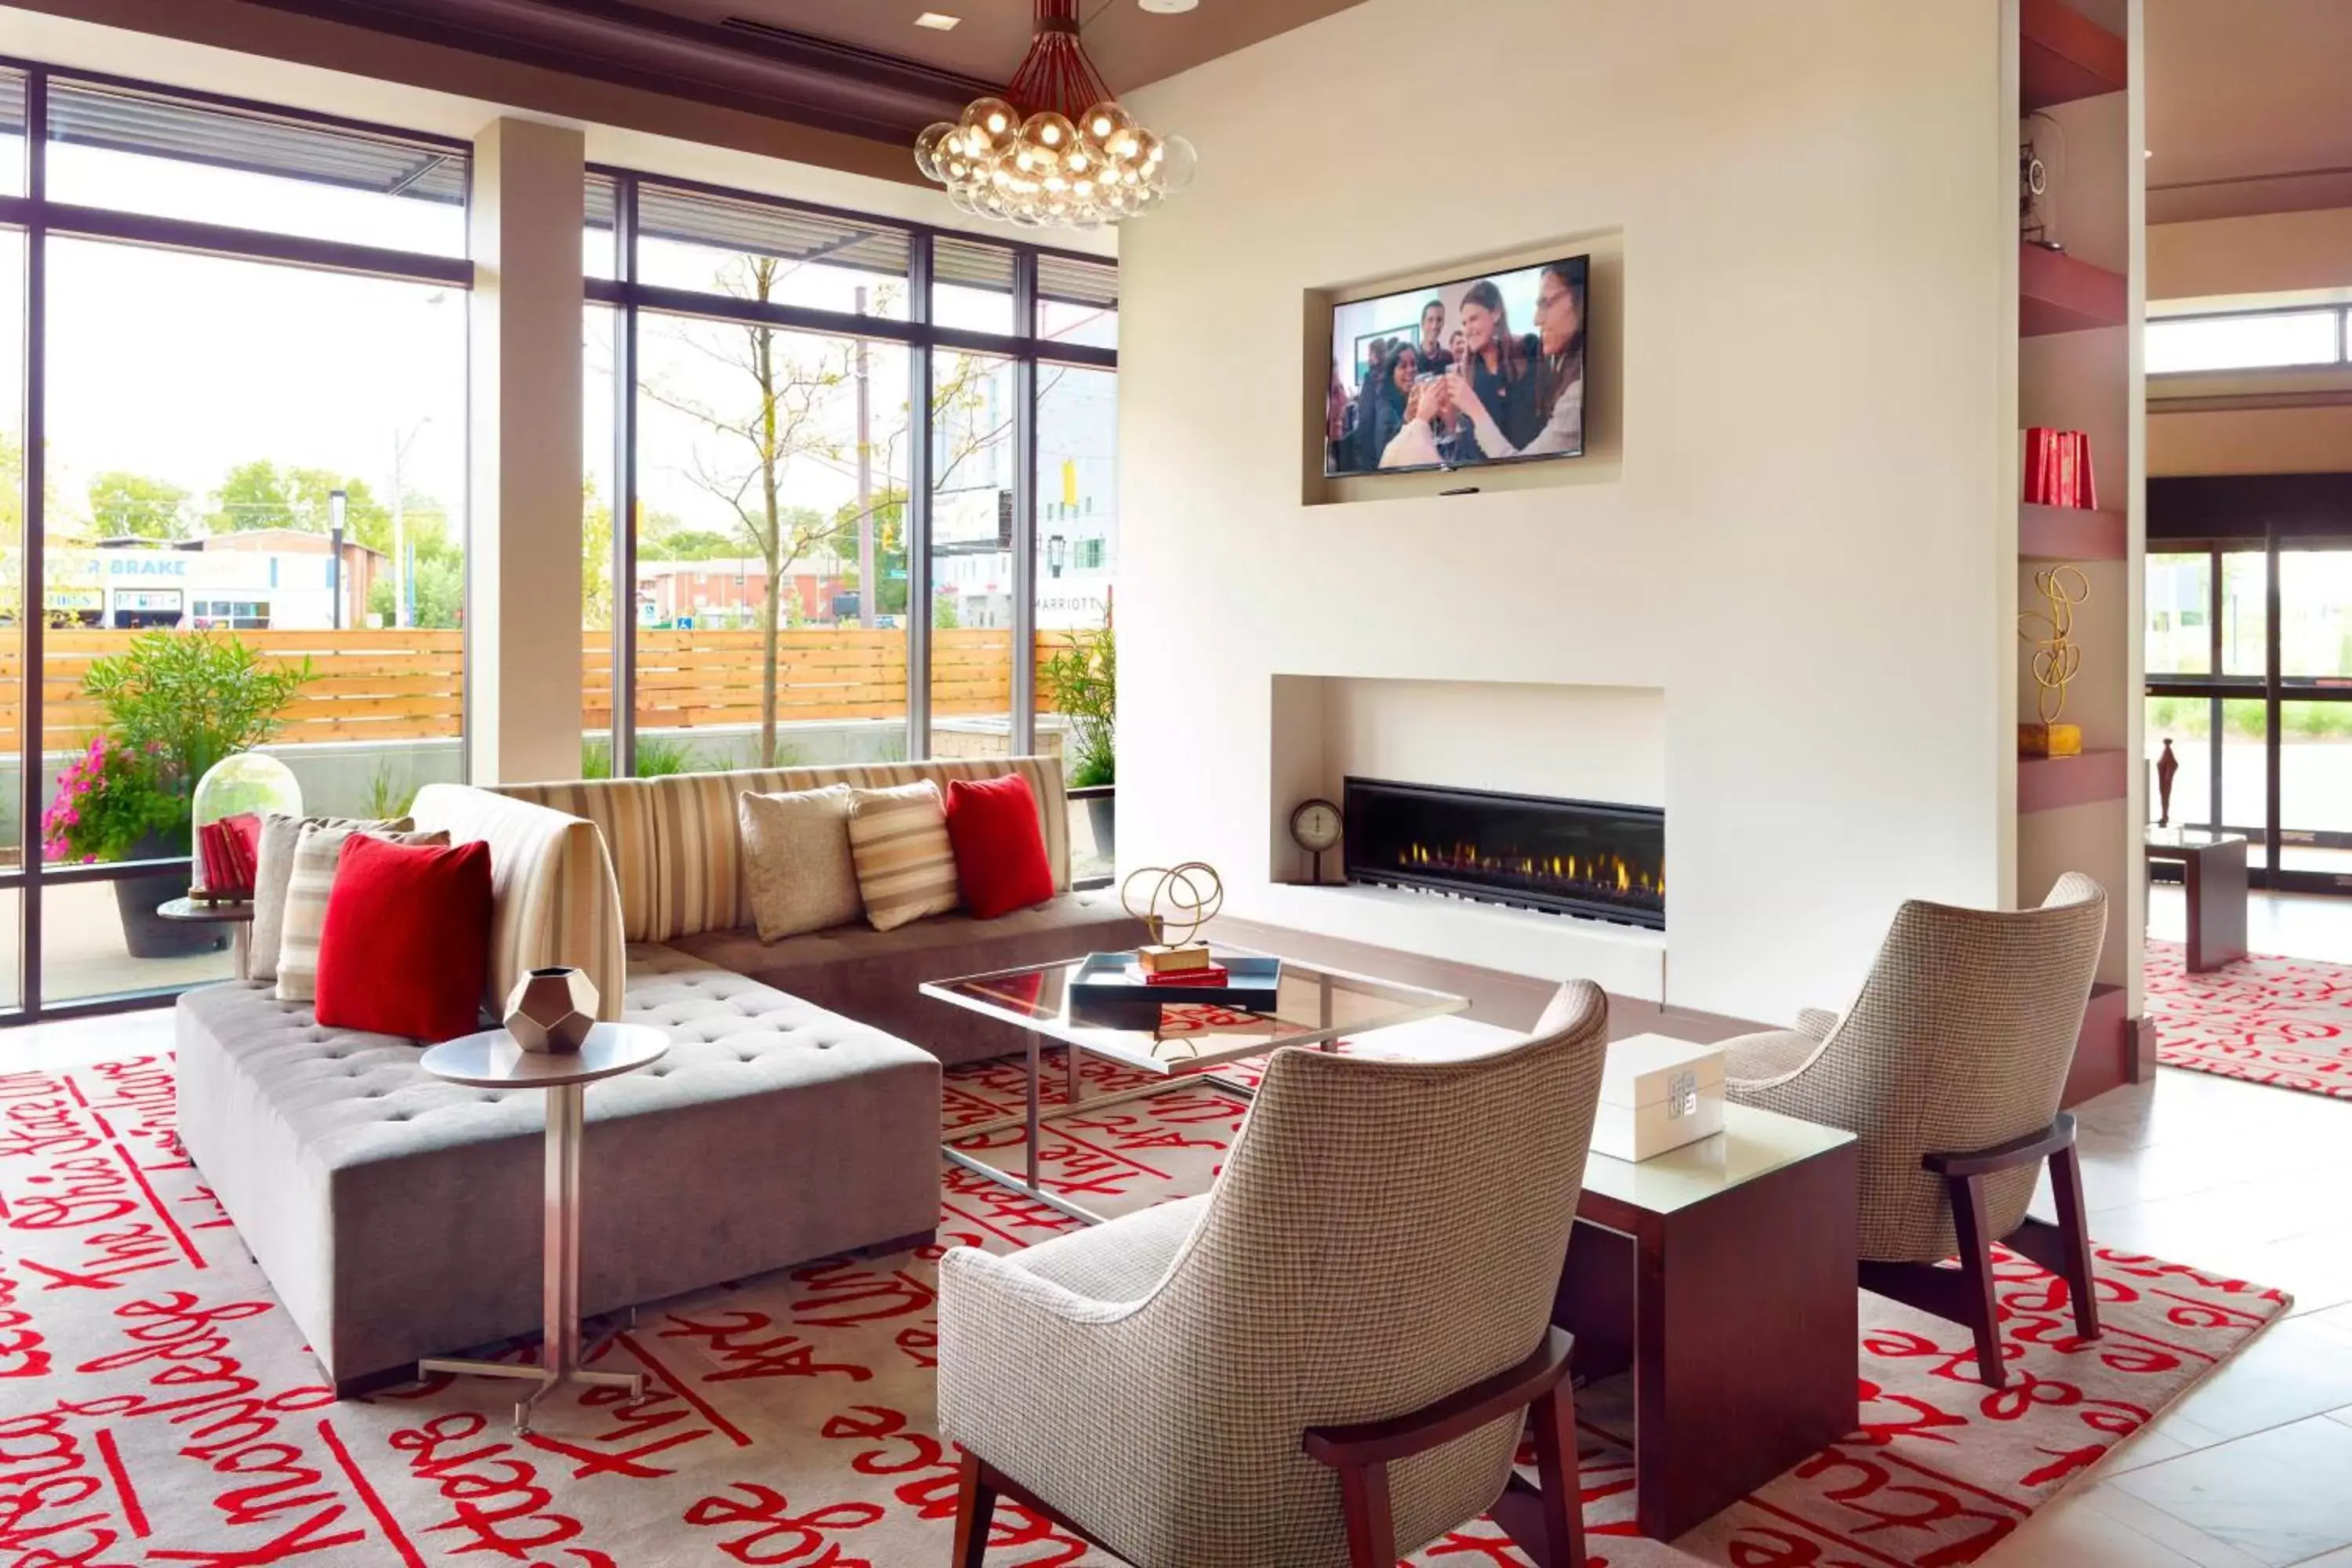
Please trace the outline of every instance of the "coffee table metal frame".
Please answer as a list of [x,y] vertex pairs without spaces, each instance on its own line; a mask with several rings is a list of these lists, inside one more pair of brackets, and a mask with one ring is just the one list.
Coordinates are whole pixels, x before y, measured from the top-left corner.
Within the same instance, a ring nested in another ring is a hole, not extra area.
[[585,1085],[647,1067],[667,1053],[670,1042],[661,1030],[646,1026],[598,1023],[576,1055],[524,1052],[504,1028],[484,1031],[432,1047],[421,1059],[425,1070],[447,1081],[484,1089],[543,1089],[545,1093],[544,1172],[541,1352],[537,1364],[445,1357],[419,1360],[419,1373],[437,1373],[530,1381],[538,1385],[514,1407],[514,1428],[519,1434],[530,1431],[531,1415],[543,1398],[568,1384],[621,1387],[640,1397],[646,1385],[643,1373],[592,1371],[586,1367],[611,1337],[609,1333],[583,1347],[579,1306],[581,1174]]
[[[1061,1115],[1164,1095],[1223,1067],[1290,1047],[1336,1051],[1340,1039],[1398,1025],[1462,1013],[1469,1005],[1464,997],[1285,958],[1282,995],[1287,1003],[1294,982],[1316,986],[1313,1022],[1222,1008],[1265,1025],[1263,1032],[1237,1024],[1208,1038],[1225,1045],[1171,1057],[1170,1047],[1192,1044],[1190,1033],[1103,1027],[1072,1023],[1066,988],[1057,1014],[1041,1016],[1010,1000],[992,1001],[976,990],[1077,969],[1082,958],[1024,966],[920,984],[922,994],[1022,1028],[1026,1041],[1024,1105],[1021,1111],[954,1129],[950,1135],[956,1142],[1017,1125],[1025,1127],[1025,1173],[1020,1177],[942,1142],[942,1154],[955,1164],[1087,1225],[1099,1224],[1106,1217],[1043,1188],[1040,1171],[1041,1089],[1044,1050],[1055,1043],[1065,1049],[1066,1104],[1049,1114]],[[1085,1097],[1080,1069],[1087,1052],[1135,1069],[1159,1074],[1165,1080]],[[1392,1013],[1342,1017],[1341,997],[1352,994],[1393,998],[1399,1005]],[[1221,1079],[1218,1088],[1248,1099],[1249,1088]],[[1214,943],[1219,954],[1248,955],[1251,950]],[[1185,1005],[1181,993],[1167,997],[1162,1005]]]

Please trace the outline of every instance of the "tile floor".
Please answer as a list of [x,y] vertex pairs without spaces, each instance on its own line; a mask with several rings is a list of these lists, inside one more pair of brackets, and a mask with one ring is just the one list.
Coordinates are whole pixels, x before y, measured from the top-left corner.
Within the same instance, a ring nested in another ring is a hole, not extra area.
[[[2296,1296],[2294,1311],[2155,1424],[2110,1455],[2085,1480],[1985,1560],[1986,1568],[2235,1568],[2253,1564],[2352,1568],[2352,1104],[2168,1069],[2152,1084],[2106,1095],[2080,1111],[2087,1204],[2095,1237],[2284,1288]],[[2256,895],[2249,913],[2252,945],[2259,951],[2352,963],[2352,900]],[[2150,902],[2151,934],[2179,938],[2182,916],[2179,889],[2158,888]]]
[[[2106,1095],[2080,1112],[2086,1191],[2094,1236],[2289,1289],[2295,1310],[2174,1409],[2113,1453],[2083,1481],[1983,1561],[1986,1568],[2238,1568],[2255,1565],[2352,1568],[2352,1103],[2167,1069],[2152,1083]],[[171,1047],[171,1015],[161,1010],[93,1021],[43,1025],[0,1037],[0,1067]],[[2352,901],[2256,895],[2250,922],[2258,950],[2352,962]],[[2158,889],[2150,910],[2153,934],[2179,938],[2181,918],[2178,889]]]

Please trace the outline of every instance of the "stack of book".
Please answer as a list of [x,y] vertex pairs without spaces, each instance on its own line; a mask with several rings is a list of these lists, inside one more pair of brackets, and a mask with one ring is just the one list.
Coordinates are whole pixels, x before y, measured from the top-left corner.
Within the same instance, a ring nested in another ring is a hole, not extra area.
[[196,896],[220,900],[250,899],[254,889],[260,823],[257,815],[245,813],[205,824],[197,833],[200,882],[193,891]]
[[2088,510],[2097,510],[2095,480],[2085,432],[2031,426],[2025,433],[2025,477],[2023,500],[2033,504]]

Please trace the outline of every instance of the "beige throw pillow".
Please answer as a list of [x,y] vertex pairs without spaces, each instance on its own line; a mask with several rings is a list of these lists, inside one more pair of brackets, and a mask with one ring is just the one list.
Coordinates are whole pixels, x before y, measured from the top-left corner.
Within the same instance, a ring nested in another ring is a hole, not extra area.
[[285,889],[282,932],[277,957],[275,994],[279,1001],[315,1001],[320,949],[326,911],[345,840],[359,832],[403,845],[445,847],[450,842],[447,832],[383,832],[353,826],[330,826],[307,822],[301,826]]
[[924,916],[953,910],[960,901],[957,871],[940,792],[935,784],[928,781],[895,788],[855,791],[848,837],[867,919],[877,931],[890,931]]
[[300,832],[305,826],[395,833],[410,831],[415,826],[409,817],[378,820],[320,816],[303,817],[271,813],[264,816],[257,844],[253,926],[249,935],[248,977],[255,981],[276,981],[289,883]]
[[851,786],[839,784],[817,790],[768,795],[743,793],[737,805],[748,892],[760,940],[769,942],[856,921],[865,911],[848,833],[853,800]]

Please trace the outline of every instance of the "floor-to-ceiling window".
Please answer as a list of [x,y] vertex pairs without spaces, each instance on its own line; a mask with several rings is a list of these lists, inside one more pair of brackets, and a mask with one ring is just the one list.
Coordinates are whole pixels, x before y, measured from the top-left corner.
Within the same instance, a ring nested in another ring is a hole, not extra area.
[[2147,746],[2153,759],[2168,740],[2179,766],[2172,795],[2173,821],[2245,834],[2257,877],[2268,885],[2308,890],[2352,890],[2352,483],[2341,475],[2156,482],[2152,487],[2147,584]]
[[[1042,632],[1107,624],[1112,539],[1109,414],[1116,364],[1116,266],[1090,258],[610,170],[591,171],[587,249],[590,398],[614,397],[613,413],[592,412],[586,479],[620,520],[609,550],[626,633],[607,639],[589,616],[583,667],[589,672],[592,713],[609,713],[617,771],[1005,754],[1063,747],[1066,727],[1040,714],[1035,672]],[[1073,535],[1083,507],[1092,515],[1082,553],[1092,601],[1082,613],[1062,604],[1044,568],[1046,520]],[[1068,501],[1066,461],[1082,467],[1087,500]],[[607,709],[594,702],[599,669],[622,694]]]
[[31,1014],[135,999],[228,973],[222,927],[160,927],[145,917],[188,881],[189,793],[224,742],[261,736],[295,772],[311,810],[395,815],[424,783],[462,775],[468,151],[464,144],[26,64],[0,73],[0,288],[16,305],[0,353],[0,754],[1,1003]]

